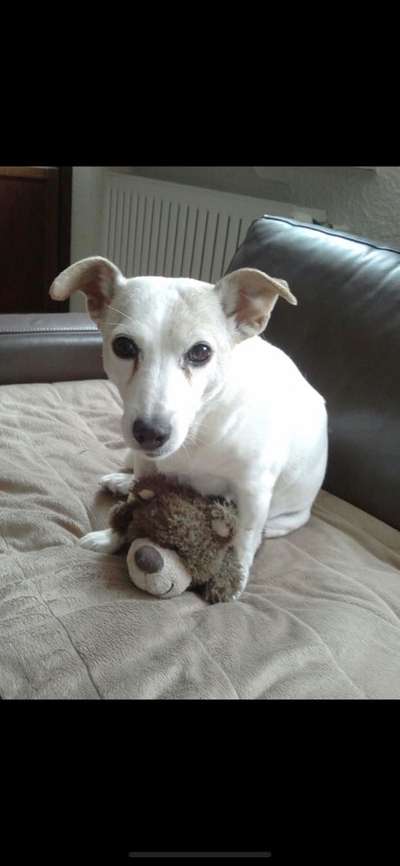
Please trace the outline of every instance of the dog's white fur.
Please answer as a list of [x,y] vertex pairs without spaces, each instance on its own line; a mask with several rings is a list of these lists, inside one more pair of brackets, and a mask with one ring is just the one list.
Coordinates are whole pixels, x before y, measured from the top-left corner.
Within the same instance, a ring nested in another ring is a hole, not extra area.
[[[187,278],[138,277],[126,280],[117,267],[107,260],[96,256],[72,265],[57,278],[51,288],[51,296],[62,301],[78,288],[86,293],[89,311],[103,333],[103,363],[110,380],[117,386],[123,402],[122,430],[126,443],[132,450],[135,476],[158,470],[181,478],[202,493],[233,495],[239,508],[239,530],[235,546],[245,569],[244,590],[254,556],[264,534],[268,538],[287,534],[306,523],[325,474],[327,458],[327,415],[324,401],[286,354],[257,335],[263,331],[279,295],[291,303],[297,303],[285,281],[273,279],[255,269],[242,269],[222,279],[216,286]],[[171,424],[171,436],[154,457],[146,456],[132,435],[134,420],[158,416]],[[112,554],[121,544],[121,538],[108,530],[90,533],[81,540],[83,546]],[[139,363],[120,359],[113,353],[112,340],[118,335],[130,336],[140,349]],[[197,342],[205,342],[213,349],[209,362],[199,367],[189,367],[185,353]],[[104,476],[101,483],[111,491],[125,493],[132,477],[125,472]]]

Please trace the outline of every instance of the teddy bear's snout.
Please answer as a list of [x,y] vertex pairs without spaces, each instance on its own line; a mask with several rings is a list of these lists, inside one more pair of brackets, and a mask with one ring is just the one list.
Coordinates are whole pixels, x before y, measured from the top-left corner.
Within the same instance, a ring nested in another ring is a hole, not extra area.
[[162,570],[164,563],[162,556],[155,548],[148,545],[144,545],[136,550],[134,557],[136,564],[140,570],[148,574],[156,573]]

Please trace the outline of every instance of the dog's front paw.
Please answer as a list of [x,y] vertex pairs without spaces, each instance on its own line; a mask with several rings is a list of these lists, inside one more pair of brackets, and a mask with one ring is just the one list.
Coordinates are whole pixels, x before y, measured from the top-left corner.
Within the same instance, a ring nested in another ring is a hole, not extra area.
[[106,530],[94,531],[89,533],[79,539],[78,544],[83,548],[106,554],[111,554],[117,551],[122,546],[122,540],[119,534],[110,529],[104,529]]
[[133,481],[133,473],[120,472],[118,473],[113,473],[107,474],[101,477],[100,482],[101,488],[117,496],[123,497],[128,496],[129,491]]

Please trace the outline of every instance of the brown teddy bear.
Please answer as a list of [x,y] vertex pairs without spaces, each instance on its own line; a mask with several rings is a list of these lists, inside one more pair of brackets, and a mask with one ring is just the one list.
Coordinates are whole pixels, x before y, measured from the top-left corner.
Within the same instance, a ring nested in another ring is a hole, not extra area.
[[110,514],[110,526],[131,543],[127,557],[128,570],[132,581],[139,588],[153,595],[168,598],[179,595],[187,588],[199,588],[204,599],[211,603],[231,600],[239,590],[243,572],[232,543],[236,531],[237,507],[232,501],[216,496],[204,497],[189,487],[180,485],[166,476],[157,474],[133,480],[128,500],[115,505]]

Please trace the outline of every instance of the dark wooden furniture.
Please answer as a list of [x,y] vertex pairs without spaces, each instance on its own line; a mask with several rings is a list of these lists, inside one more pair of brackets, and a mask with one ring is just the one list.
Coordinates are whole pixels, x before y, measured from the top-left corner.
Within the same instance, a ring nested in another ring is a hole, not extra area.
[[15,313],[58,312],[63,309],[68,310],[68,301],[63,306],[51,300],[48,295],[50,285],[55,276],[70,263],[70,240],[72,167],[8,166],[0,169],[0,313]]

